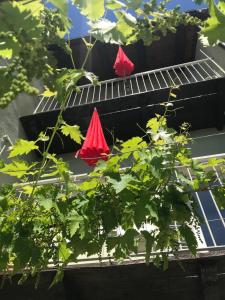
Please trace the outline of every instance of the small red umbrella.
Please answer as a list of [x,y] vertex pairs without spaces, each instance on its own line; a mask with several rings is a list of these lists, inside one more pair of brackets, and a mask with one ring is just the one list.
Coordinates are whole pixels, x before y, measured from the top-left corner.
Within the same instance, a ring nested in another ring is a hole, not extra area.
[[116,75],[120,76],[118,77],[123,77],[128,76],[134,71],[134,67],[135,67],[133,63],[126,55],[120,45],[119,48],[115,62],[113,67],[115,70]]
[[106,160],[108,159],[108,155],[110,151],[105,139],[101,124],[98,113],[96,108],[95,108],[89,125],[85,140],[83,144],[81,149],[76,153],[76,157],[78,156],[82,159],[90,166],[95,166],[97,162],[99,159]]

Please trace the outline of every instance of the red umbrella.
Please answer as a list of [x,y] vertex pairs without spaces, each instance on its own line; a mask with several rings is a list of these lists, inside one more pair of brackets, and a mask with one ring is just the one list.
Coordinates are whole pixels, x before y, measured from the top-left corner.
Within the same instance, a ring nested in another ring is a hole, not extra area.
[[76,156],[78,156],[84,160],[89,166],[95,166],[98,160],[101,159],[106,160],[108,159],[108,155],[110,151],[105,139],[101,124],[98,113],[96,108],[95,108],[89,125],[86,137],[81,149],[77,151]]
[[115,73],[120,77],[130,76],[129,75],[134,71],[134,65],[132,61],[128,58],[120,46],[118,51],[117,55],[113,68],[115,69]]

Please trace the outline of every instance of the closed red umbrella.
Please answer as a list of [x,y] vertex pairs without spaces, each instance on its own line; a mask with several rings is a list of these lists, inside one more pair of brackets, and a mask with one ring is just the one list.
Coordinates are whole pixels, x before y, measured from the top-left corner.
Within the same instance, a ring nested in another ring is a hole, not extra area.
[[115,69],[115,73],[120,77],[123,77],[128,76],[134,71],[134,67],[135,67],[133,63],[126,55],[121,47],[119,47],[119,48],[115,62],[113,68]]
[[89,125],[85,140],[83,144],[81,150],[77,151],[76,156],[78,156],[82,159],[90,166],[95,166],[97,162],[99,159],[106,160],[108,159],[108,155],[110,151],[105,139],[101,124],[98,113],[96,108],[95,108]]

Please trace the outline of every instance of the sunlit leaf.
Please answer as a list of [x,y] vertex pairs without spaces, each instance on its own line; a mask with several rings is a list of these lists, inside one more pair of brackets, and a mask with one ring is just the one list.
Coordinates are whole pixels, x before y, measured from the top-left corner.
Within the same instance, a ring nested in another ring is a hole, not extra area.
[[38,149],[38,146],[37,146],[35,141],[29,141],[21,139],[19,139],[12,147],[11,149],[8,157],[11,158],[18,156],[20,156],[26,154],[26,155],[32,151]]
[[14,177],[20,178],[26,175],[28,175],[32,173],[34,173],[30,171],[35,164],[30,165],[27,163],[23,161],[13,161],[13,162],[9,164],[5,164],[3,168],[0,169],[0,172]]
[[75,125],[71,126],[73,125],[69,125],[65,123],[60,127],[61,131],[65,136],[69,136],[72,140],[79,144],[81,144],[82,136],[80,131],[79,126]]
[[104,0],[73,0],[74,4],[80,9],[81,13],[85,15],[89,19],[94,21],[99,19],[103,16],[105,11],[104,4]]
[[53,5],[58,9],[59,9],[62,14],[66,16],[68,12],[68,0],[46,0]]

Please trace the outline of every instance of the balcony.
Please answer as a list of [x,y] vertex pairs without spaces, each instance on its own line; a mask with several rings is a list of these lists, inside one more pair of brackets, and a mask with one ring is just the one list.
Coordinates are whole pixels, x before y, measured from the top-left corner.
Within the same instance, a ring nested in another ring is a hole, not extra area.
[[[201,227],[195,230],[196,236],[198,243],[198,249],[197,251],[199,256],[210,256],[211,250],[216,252],[225,250],[225,209],[220,210],[215,200],[215,198],[211,190],[205,190],[193,193],[194,198],[195,198],[202,221]],[[213,167],[208,167],[207,171],[213,171],[215,178],[214,185],[218,186],[222,186],[225,179],[225,174],[221,172],[221,169]],[[78,258],[77,265],[98,263],[98,256],[89,256],[83,255]],[[145,253],[145,244],[144,239],[139,242],[138,254],[131,255],[131,260],[144,259]],[[218,159],[225,158],[225,153],[220,154],[192,158],[195,160],[204,164],[207,164],[208,160],[213,158]],[[48,185],[57,185],[62,186],[63,184],[62,180],[57,178],[41,180],[38,183],[39,186]],[[71,177],[72,181],[78,185],[90,178],[87,174],[78,174]],[[186,167],[179,167],[178,165],[179,170],[188,180],[193,181],[194,179],[190,169]],[[184,241],[180,241],[179,249],[180,255],[189,255],[187,246]],[[109,258],[107,249],[103,247],[101,255],[102,261],[108,261]],[[143,224],[143,230],[151,231],[154,227],[150,223]],[[112,233],[115,235],[124,235],[122,228],[119,228]],[[19,190],[19,197],[26,199],[27,195]],[[173,227],[178,228],[180,225],[176,222],[170,226]],[[23,183],[19,187],[28,185],[28,183]],[[153,256],[158,252],[153,252]],[[29,184],[34,184],[31,181]],[[123,168],[122,171],[127,168]]]
[[[172,114],[168,117],[169,126],[177,128],[184,122],[189,122],[192,130],[214,127],[222,129],[224,122],[225,98],[225,90],[224,81],[225,71],[211,58],[205,55],[203,59],[198,60],[135,74],[125,78],[119,78],[102,81],[96,86],[89,84],[80,86],[80,92],[71,94],[67,100],[66,109],[63,114],[64,120],[70,124],[78,124],[85,135],[94,106],[98,109],[101,119],[108,143],[112,145],[112,134],[117,138],[122,139],[126,139],[132,136],[143,134],[140,128],[144,128],[146,121],[157,113],[163,113],[164,109],[161,104],[167,101],[171,87],[180,86],[176,93],[176,98],[170,99],[174,106],[176,113]],[[28,116],[24,116],[20,118],[23,126],[29,139],[36,139],[39,133],[49,127],[54,126],[60,107],[60,105],[54,97],[41,99],[33,114]],[[55,153],[62,153],[71,152],[75,150],[77,146],[67,138],[62,137],[64,146],[60,141],[61,137],[56,137],[53,143],[51,150]]]

